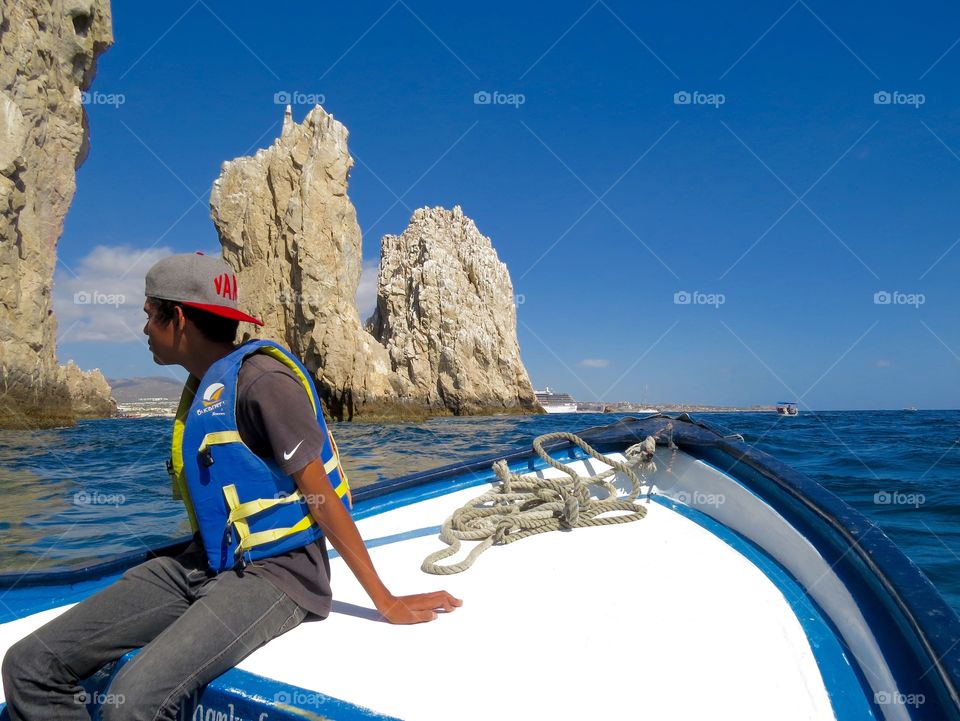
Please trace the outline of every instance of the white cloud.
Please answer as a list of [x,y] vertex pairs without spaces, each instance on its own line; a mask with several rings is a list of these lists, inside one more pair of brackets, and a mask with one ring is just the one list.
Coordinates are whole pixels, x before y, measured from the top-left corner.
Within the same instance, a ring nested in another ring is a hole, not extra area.
[[597,359],[587,358],[579,361],[578,365],[583,367],[598,368],[605,368],[609,366],[609,360],[605,359]]
[[361,322],[364,323],[373,313],[376,307],[377,293],[377,284],[379,269],[379,259],[363,261],[360,282],[355,296]]
[[878,359],[875,363],[876,368],[887,368],[891,366],[891,361],[884,359]]
[[144,278],[147,271],[157,260],[174,252],[168,247],[143,249],[126,246],[100,246],[96,247],[74,267],[67,271],[60,263],[55,275],[53,296],[55,313],[58,321],[58,343],[87,341],[92,342],[130,343],[142,338],[142,329],[145,319],[142,309],[144,298]]

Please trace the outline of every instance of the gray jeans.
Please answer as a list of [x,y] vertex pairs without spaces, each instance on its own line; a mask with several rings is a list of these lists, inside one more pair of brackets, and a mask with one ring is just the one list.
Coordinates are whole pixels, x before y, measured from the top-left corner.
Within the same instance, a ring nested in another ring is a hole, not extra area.
[[155,558],[129,570],[114,584],[93,595],[12,646],[2,661],[2,679],[11,721],[89,721],[78,682],[134,648],[143,649],[121,669],[113,681],[102,710],[103,721],[174,721],[181,698],[223,673],[265,643],[298,625],[308,613],[264,578],[228,571],[216,576],[209,573],[200,555],[192,553],[173,558]]

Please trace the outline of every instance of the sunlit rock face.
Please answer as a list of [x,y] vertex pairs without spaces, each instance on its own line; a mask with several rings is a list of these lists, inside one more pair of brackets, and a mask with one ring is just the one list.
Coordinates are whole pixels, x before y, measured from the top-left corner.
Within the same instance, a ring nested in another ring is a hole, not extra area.
[[387,235],[382,238],[377,307],[370,324],[373,336],[387,348],[393,368],[407,379],[429,406],[443,406],[456,414],[503,412],[532,412],[539,407],[518,347],[514,291],[507,268],[499,259],[490,239],[480,233],[474,222],[456,205],[451,211],[440,207],[416,209],[406,230],[400,235]]
[[460,210],[424,209],[416,211],[408,229],[398,236],[386,236],[382,243],[377,310],[365,329],[354,302],[362,269],[361,232],[348,191],[348,174],[354,163],[348,151],[346,128],[318,105],[296,124],[287,110],[281,135],[268,149],[225,163],[211,193],[211,212],[223,246],[223,256],[239,273],[243,307],[266,323],[262,329],[244,325],[246,336],[271,338],[289,346],[314,374],[325,409],[332,419],[394,419],[449,414],[538,411],[530,381],[518,354],[513,293],[506,267],[498,260],[490,242]]
[[[0,236],[0,428],[30,428],[70,424],[76,416],[71,388],[84,388],[84,398],[77,401],[84,417],[110,408],[109,386],[98,370],[81,382],[78,369],[68,370],[57,367],[56,344],[57,326],[52,307],[52,286],[57,244],[75,189],[75,172],[87,155],[88,133],[82,93],[91,86],[98,56],[113,43],[110,8],[106,0],[6,0],[0,4]],[[94,398],[86,394],[104,392],[104,397]]]

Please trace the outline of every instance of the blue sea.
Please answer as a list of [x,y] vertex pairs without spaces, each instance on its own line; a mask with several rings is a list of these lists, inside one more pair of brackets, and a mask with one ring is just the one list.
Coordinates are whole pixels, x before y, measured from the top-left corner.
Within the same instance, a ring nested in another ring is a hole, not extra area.
[[[0,432],[0,486],[5,500],[0,508],[0,571],[19,572],[77,565],[152,546],[186,535],[189,529],[182,506],[172,499],[164,465],[169,450],[171,421],[163,419],[81,421],[76,427],[35,432]],[[695,417],[721,429],[742,434],[746,440],[821,483],[877,523],[927,575],[958,613],[960,606],[960,411],[847,411],[802,414],[792,419],[769,413],[699,414]],[[539,434],[562,430],[573,431],[614,422],[619,416],[608,414],[561,414],[544,416],[440,418],[417,424],[338,424],[333,429],[354,487],[529,443]]]

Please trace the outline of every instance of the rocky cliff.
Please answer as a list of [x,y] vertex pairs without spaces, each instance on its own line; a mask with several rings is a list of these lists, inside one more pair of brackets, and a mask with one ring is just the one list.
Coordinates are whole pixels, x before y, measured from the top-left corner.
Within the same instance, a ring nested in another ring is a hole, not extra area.
[[480,233],[474,222],[456,205],[451,211],[440,207],[416,209],[406,230],[401,234],[382,237],[377,307],[370,324],[373,336],[387,348],[393,368],[413,385],[417,396],[425,399],[428,406],[443,406],[458,414],[519,411],[531,412],[538,407],[528,374],[522,362],[516,335],[515,295],[507,268],[499,259],[489,238]]
[[243,330],[287,344],[314,374],[325,409],[334,419],[350,419],[359,414],[371,417],[405,416],[415,411],[408,384],[392,371],[387,351],[362,329],[354,298],[361,275],[361,234],[355,210],[347,194],[348,173],[354,163],[347,150],[347,129],[317,105],[300,124],[294,123],[287,107],[281,135],[267,150],[225,163],[210,198],[212,216],[220,236],[224,258],[239,274],[243,305],[266,324],[261,330],[245,325]]
[[347,149],[347,129],[318,105],[297,125],[287,109],[281,135],[269,149],[225,163],[210,195],[211,211],[223,248],[223,256],[240,275],[243,306],[266,323],[263,329],[244,326],[245,332],[286,343],[315,375],[326,411],[333,419],[391,419],[443,414],[535,411],[531,384],[519,361],[509,277],[489,243],[459,209],[420,211],[413,217],[417,225],[383,246],[380,298],[374,320],[384,344],[362,327],[355,301],[361,273],[361,232],[346,188],[353,161]]
[[[57,244],[75,188],[75,170],[86,157],[88,134],[81,93],[91,85],[97,58],[112,42],[111,18],[108,0],[2,0],[0,14],[0,427],[35,427],[71,423],[74,417],[68,378],[77,381],[77,370],[59,369],[56,363],[56,322],[53,314],[51,293]],[[72,384],[86,389],[78,404],[85,412],[109,402],[109,387],[97,371],[88,380]],[[107,396],[95,402],[85,394],[105,391]]]

